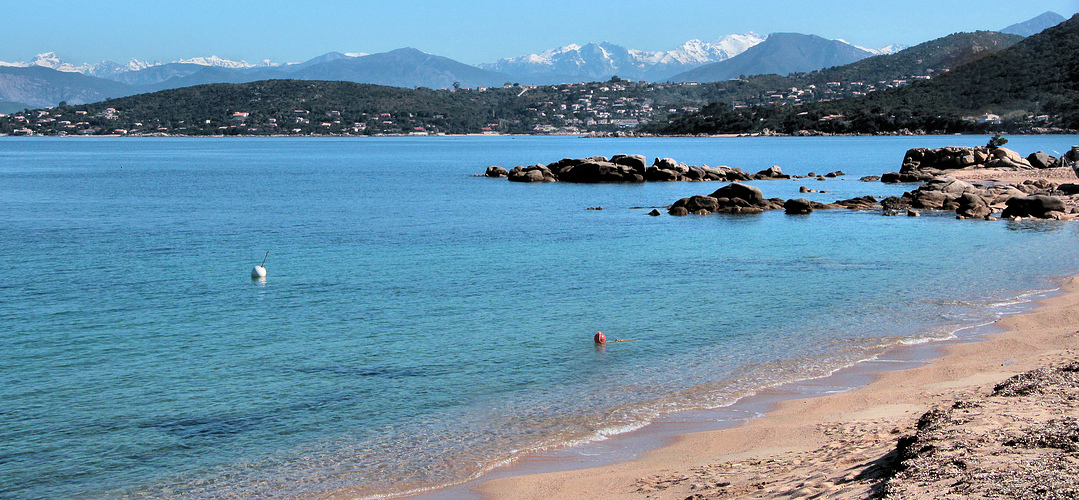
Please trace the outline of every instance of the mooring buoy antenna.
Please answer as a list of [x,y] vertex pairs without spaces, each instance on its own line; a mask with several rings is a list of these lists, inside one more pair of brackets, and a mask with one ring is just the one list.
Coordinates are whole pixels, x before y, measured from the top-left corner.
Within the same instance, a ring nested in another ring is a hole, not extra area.
[[251,277],[254,279],[265,278],[266,274],[266,270],[264,267],[265,262],[268,257],[269,250],[267,251],[261,264],[254,267],[251,272]]

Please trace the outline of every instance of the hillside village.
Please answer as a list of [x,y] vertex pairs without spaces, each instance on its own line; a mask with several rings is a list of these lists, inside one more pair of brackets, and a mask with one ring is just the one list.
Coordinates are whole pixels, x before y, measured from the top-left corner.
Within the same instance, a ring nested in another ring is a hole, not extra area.
[[463,134],[600,134],[624,132],[658,120],[666,121],[681,114],[696,112],[710,102],[732,96],[738,99],[728,101],[733,109],[756,106],[793,106],[860,96],[879,90],[895,88],[930,76],[914,75],[909,78],[875,82],[851,81],[831,81],[821,85],[810,84],[803,87],[766,87],[756,90],[747,87],[760,86],[762,77],[713,83],[666,83],[636,82],[615,78],[610,81],[545,86],[508,84],[502,87],[442,89],[435,91],[465,97],[472,102],[498,102],[502,104],[486,118],[466,128],[454,124],[450,112],[397,106],[367,110],[323,109],[323,104],[271,110],[239,107],[223,113],[205,114],[189,119],[165,116],[150,116],[143,113],[125,110],[121,103],[139,96],[85,105],[69,106],[64,103],[58,106],[0,115],[0,134],[20,136],[63,136],[86,135],[135,136],[271,135],[380,136]]

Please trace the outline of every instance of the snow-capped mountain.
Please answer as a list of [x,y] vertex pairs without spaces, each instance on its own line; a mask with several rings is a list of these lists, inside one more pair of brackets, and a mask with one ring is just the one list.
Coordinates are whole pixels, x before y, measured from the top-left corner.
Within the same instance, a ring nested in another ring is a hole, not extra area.
[[78,66],[60,60],[53,51],[36,55],[30,62],[19,61],[13,62],[8,62],[0,61],[0,66],[11,67],[30,67],[35,66],[44,67],[65,72],[74,72],[83,73],[91,68],[91,65],[85,64]]
[[636,50],[629,50],[641,64],[659,65],[678,65],[703,64],[724,60],[739,54],[765,39],[754,33],[750,33],[729,35],[719,38],[711,42],[706,42],[696,39],[690,40],[674,50],[652,52]]
[[909,46],[901,44],[893,44],[877,49],[869,48],[853,44],[842,39],[835,39],[835,41],[841,42],[847,44],[875,55],[884,55],[893,54],[909,47]]
[[753,33],[724,36],[710,42],[691,40],[674,49],[666,51],[646,51],[629,49],[607,42],[581,45],[572,44],[538,53],[503,59],[493,63],[479,64],[480,68],[519,76],[527,83],[536,84],[605,79],[615,75],[632,79],[655,80],[708,63],[724,60],[734,56],[759,43],[765,39]]
[[[139,71],[166,64],[159,61],[151,63],[132,59],[126,65],[106,60],[95,64],[85,63],[78,65],[63,61],[53,52],[46,52],[35,56],[30,62],[21,61],[11,62],[0,61],[0,66],[13,67],[26,67],[39,66],[65,72],[76,72],[91,76],[96,76],[105,78],[122,73]],[[200,66],[225,68],[230,69],[244,69],[260,67],[280,67],[292,63],[277,63],[267,59],[257,64],[252,64],[245,61],[233,61],[213,55],[208,57],[198,57],[174,61],[173,64],[190,64]]]
[[264,60],[258,64],[250,64],[244,60],[238,61],[233,61],[213,55],[209,57],[199,57],[187,59],[181,59],[175,62],[179,64],[193,64],[203,66],[215,67],[231,69],[244,69],[256,67],[277,67],[283,65],[280,63],[275,63],[268,59]]

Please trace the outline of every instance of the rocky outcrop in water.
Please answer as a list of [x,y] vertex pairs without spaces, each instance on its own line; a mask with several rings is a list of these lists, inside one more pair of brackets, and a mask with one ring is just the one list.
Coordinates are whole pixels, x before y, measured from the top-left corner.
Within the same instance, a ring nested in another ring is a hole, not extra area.
[[555,182],[557,179],[547,166],[537,164],[532,166],[526,167],[519,166],[515,167],[508,172],[508,180],[515,182]]
[[[1069,218],[1068,212],[1079,213],[1079,183],[1069,182],[1058,184],[1048,180],[1074,178],[1070,169],[1056,168],[1062,165],[1071,166],[1071,156],[1058,159],[1039,151],[1025,158],[1005,147],[975,147],[916,148],[906,151],[901,171],[886,173],[879,179],[883,182],[921,182],[920,186],[909,192],[879,200],[870,195],[824,204],[804,198],[788,200],[776,198],[766,199],[759,189],[739,181],[803,178],[825,180],[845,175],[842,171],[802,176],[785,174],[779,166],[773,166],[751,175],[737,168],[686,165],[671,158],[655,158],[650,166],[643,155],[617,155],[610,157],[566,158],[546,165],[518,166],[508,171],[496,166],[487,167],[486,177],[505,177],[514,182],[629,183],[683,181],[726,181],[732,183],[707,195],[698,195],[680,199],[667,208],[670,215],[725,213],[759,213],[767,210],[782,209],[791,214],[808,214],[816,210],[838,208],[869,210],[882,209],[885,215],[916,214],[916,210],[954,210],[957,218],[990,219],[997,211],[1010,218]],[[994,181],[982,183],[983,179],[999,179],[1002,172],[1032,172],[1018,175],[1022,181],[1010,184]],[[827,193],[803,185],[800,193]],[[959,172],[985,168],[987,173],[970,174]],[[971,179],[976,182],[969,182],[945,174],[949,173]],[[1068,154],[1079,158],[1079,146]],[[876,177],[868,176],[860,179],[869,182]]]
[[983,147],[946,147],[934,149],[924,148],[915,148],[908,150],[903,159],[901,170],[884,174],[881,180],[888,183],[901,182],[924,182],[938,176],[945,175],[950,170],[991,169],[1016,171],[1055,168],[1062,166],[1062,161],[1039,150],[1025,158],[1009,148],[981,146]]
[[807,214],[812,213],[814,209],[813,204],[810,200],[802,198],[794,199],[787,200],[784,204],[785,213],[794,215]]
[[[935,177],[899,197],[890,197],[881,201],[881,206],[886,210],[892,211],[909,209],[954,210],[959,218],[986,218],[997,212],[1004,211],[1003,217],[1061,218],[1068,210],[1064,201],[1053,195],[1062,193],[1060,189],[1071,190],[1070,184],[1057,185],[1042,179],[1025,181],[1018,184],[1004,184],[994,183],[987,185],[972,183],[949,177]],[[1037,202],[1022,199],[1032,196],[1039,198]],[[1075,190],[1079,194],[1079,184]],[[1006,209],[1014,205],[1012,211]]]
[[740,183],[733,183],[717,190],[709,195],[697,195],[681,199],[672,204],[668,210],[669,215],[682,216],[691,214],[704,215],[715,213],[742,214],[756,214],[767,210],[784,209],[787,214],[809,214],[816,210],[840,208],[859,209],[876,209],[877,199],[871,196],[840,200],[830,204],[821,203],[802,198],[787,200],[776,198],[766,199],[759,188]]
[[733,183],[717,190],[707,196],[699,195],[681,199],[672,204],[667,213],[673,215],[686,215],[691,214],[706,215],[712,213],[758,213],[768,210],[782,208],[783,200],[775,199],[771,200],[765,199],[761,190],[753,186],[739,183]]
[[1043,195],[1034,195],[1032,196],[1019,196],[1013,197],[1007,200],[1005,209],[1002,214],[1003,217],[1008,218],[1018,217],[1023,218],[1028,217],[1061,219],[1065,216],[1066,207],[1063,201],[1059,198]]
[[687,165],[670,158],[657,158],[648,166],[645,156],[617,154],[609,159],[602,156],[583,158],[567,158],[545,165],[517,166],[507,172],[503,167],[494,166],[488,167],[485,176],[490,177],[501,177],[504,171],[511,182],[550,182],[555,181],[581,183],[628,183],[684,181],[723,181],[727,182],[815,177],[819,180],[841,176],[844,172],[838,171],[819,176],[811,173],[807,176],[786,175],[778,165],[750,174],[739,169],[725,166],[712,167]]
[[[578,183],[627,183],[681,181],[733,181],[770,178],[788,178],[786,177],[767,177],[759,174],[755,176],[747,174],[739,169],[723,166],[715,167],[686,165],[670,158],[656,158],[652,165],[648,165],[644,156],[619,154],[609,158],[598,156],[583,158],[566,158],[546,165],[518,166],[508,172],[509,180],[517,182],[549,182],[556,181]],[[491,177],[496,176],[499,167],[489,167],[487,176]]]
[[508,172],[505,168],[498,166],[489,166],[486,171],[484,175],[487,177],[495,178],[508,177]]

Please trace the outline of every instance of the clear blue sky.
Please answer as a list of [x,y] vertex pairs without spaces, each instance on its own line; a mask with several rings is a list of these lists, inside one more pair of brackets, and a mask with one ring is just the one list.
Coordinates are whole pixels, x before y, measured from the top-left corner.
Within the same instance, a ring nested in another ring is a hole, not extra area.
[[236,60],[302,61],[331,51],[377,53],[407,46],[472,64],[532,53],[567,44],[608,41],[630,48],[665,51],[693,38],[710,40],[723,35],[753,31],[759,34],[788,31],[841,39],[874,49],[894,43],[912,45],[960,31],[995,30],[1051,10],[1069,18],[1079,10],[1079,0],[991,0],[981,1],[915,0],[880,2],[827,0],[731,1],[703,0],[663,1],[505,0],[446,1],[420,0],[373,1],[183,0],[62,0],[28,1],[4,0],[0,47],[0,61],[28,60],[38,53],[54,51],[63,59],[75,63],[115,60],[171,61],[181,58],[215,55]]

